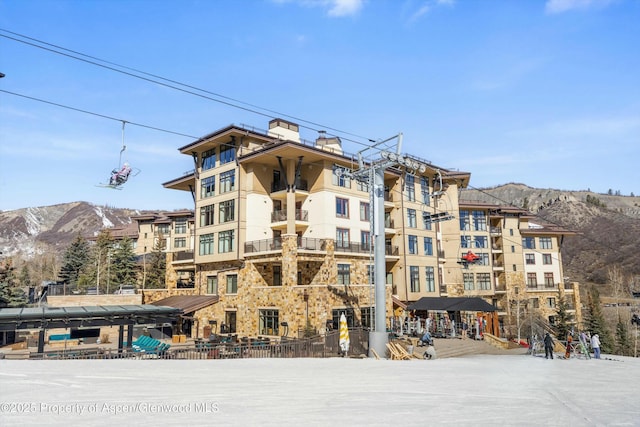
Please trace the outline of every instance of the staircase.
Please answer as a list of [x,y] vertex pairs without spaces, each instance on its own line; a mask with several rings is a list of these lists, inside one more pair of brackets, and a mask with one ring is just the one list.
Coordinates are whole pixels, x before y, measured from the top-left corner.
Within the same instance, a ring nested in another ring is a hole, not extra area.
[[[497,355],[522,355],[526,354],[527,348],[503,349],[497,348],[482,340],[465,339],[455,338],[435,338],[434,345],[438,359],[445,358],[460,357],[484,354]],[[417,355],[425,353],[426,347],[418,347],[417,344],[418,339],[414,338],[402,338],[397,340],[406,348],[409,344],[414,346],[413,353]]]

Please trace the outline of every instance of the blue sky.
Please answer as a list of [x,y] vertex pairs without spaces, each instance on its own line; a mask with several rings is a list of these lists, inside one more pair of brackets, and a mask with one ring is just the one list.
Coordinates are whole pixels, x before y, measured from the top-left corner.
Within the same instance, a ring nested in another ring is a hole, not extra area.
[[[0,71],[7,76],[0,80],[1,90],[114,118],[109,120],[0,91],[0,210],[82,201],[118,207],[166,210],[193,207],[189,193],[163,189],[162,184],[194,168],[191,159],[176,150],[196,138],[233,123],[265,129],[271,116],[295,117],[305,121],[301,137],[314,141],[318,129],[336,129],[347,152],[357,152],[368,139],[384,139],[403,132],[403,151],[429,160],[438,166],[471,172],[471,187],[484,187],[519,181],[532,187],[640,194],[640,0],[262,0],[228,1],[100,0],[72,1],[0,0]],[[125,128],[126,160],[142,171],[120,191],[96,187],[118,163],[123,131],[120,120],[188,135],[183,136],[129,124]],[[238,108],[58,54],[40,47],[81,53],[119,66],[101,63],[139,76],[141,71],[195,87],[189,90],[245,108]]]

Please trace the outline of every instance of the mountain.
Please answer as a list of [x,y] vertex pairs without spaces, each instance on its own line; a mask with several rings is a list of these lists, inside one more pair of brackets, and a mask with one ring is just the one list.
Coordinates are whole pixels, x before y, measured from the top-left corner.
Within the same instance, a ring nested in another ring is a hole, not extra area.
[[565,274],[573,281],[578,281],[587,285],[600,285],[608,282],[610,267],[619,266],[627,279],[625,285],[640,287],[640,263],[637,256],[640,251],[640,197],[593,193],[589,191],[573,191],[531,188],[523,184],[510,183],[505,185],[490,188],[461,190],[460,199],[466,201],[481,201],[495,204],[515,206],[528,209],[532,214],[549,223],[560,225],[579,234],[565,238],[562,250]]
[[3,257],[18,257],[27,260],[46,253],[62,253],[79,233],[86,237],[95,236],[102,228],[125,225],[131,222],[130,216],[140,214],[139,210],[114,208],[103,206],[96,206],[86,202],[75,202],[42,207],[32,207],[9,211],[0,212],[0,251]]
[[[565,273],[570,279],[585,284],[602,284],[607,282],[610,266],[620,266],[624,274],[635,286],[640,287],[640,263],[637,256],[640,251],[640,197],[600,194],[587,191],[574,191],[532,188],[522,184],[512,183],[490,188],[461,190],[460,199],[466,201],[481,201],[494,204],[524,207],[543,220],[568,228],[579,234],[565,238],[562,251]],[[131,216],[145,213],[138,210],[96,206],[83,201],[52,206],[27,208],[4,212],[0,212],[0,249],[3,257],[13,256],[28,261],[43,255],[62,254],[78,233],[87,237],[96,235],[103,228],[130,224]]]

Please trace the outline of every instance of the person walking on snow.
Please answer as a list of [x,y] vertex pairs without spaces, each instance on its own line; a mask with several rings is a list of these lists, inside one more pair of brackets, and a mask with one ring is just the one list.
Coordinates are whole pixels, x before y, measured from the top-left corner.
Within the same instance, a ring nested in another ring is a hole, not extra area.
[[554,343],[552,338],[548,332],[547,332],[544,339],[545,353],[545,358],[549,359],[549,358],[553,359],[553,349]]
[[594,352],[594,358],[596,359],[600,359],[600,347],[601,343],[599,337],[599,336],[596,332],[591,338],[591,346]]

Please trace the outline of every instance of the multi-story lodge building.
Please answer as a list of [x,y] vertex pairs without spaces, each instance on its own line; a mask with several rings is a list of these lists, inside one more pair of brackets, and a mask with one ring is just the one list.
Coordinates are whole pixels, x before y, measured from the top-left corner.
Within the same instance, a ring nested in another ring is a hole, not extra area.
[[[340,313],[346,312],[349,323],[370,326],[374,304],[371,218],[372,210],[368,184],[336,171],[356,168],[357,159],[343,152],[340,139],[321,135],[314,143],[300,139],[297,124],[279,119],[270,121],[268,132],[234,125],[223,128],[180,148],[180,152],[193,158],[195,170],[162,185],[191,193],[195,202],[195,215],[185,211],[164,218],[139,216],[138,250],[150,251],[159,235],[168,240],[167,293],[145,296],[146,301],[180,295],[200,296],[200,301],[192,307],[192,336],[202,336],[204,328],[215,323],[221,330],[245,336],[278,336],[284,334],[283,325],[290,331],[321,330],[336,326]],[[387,319],[393,316],[394,305],[404,306],[423,297],[481,296],[497,308],[502,333],[511,333],[522,313],[520,307],[530,306],[552,322],[558,297],[566,297],[579,322],[580,308],[577,284],[564,285],[560,252],[563,237],[573,233],[560,228],[540,225],[523,209],[459,201],[459,190],[467,187],[471,174],[441,168],[424,161],[420,172],[390,167],[384,172],[385,247]],[[471,264],[462,259],[471,250],[479,259]]]

